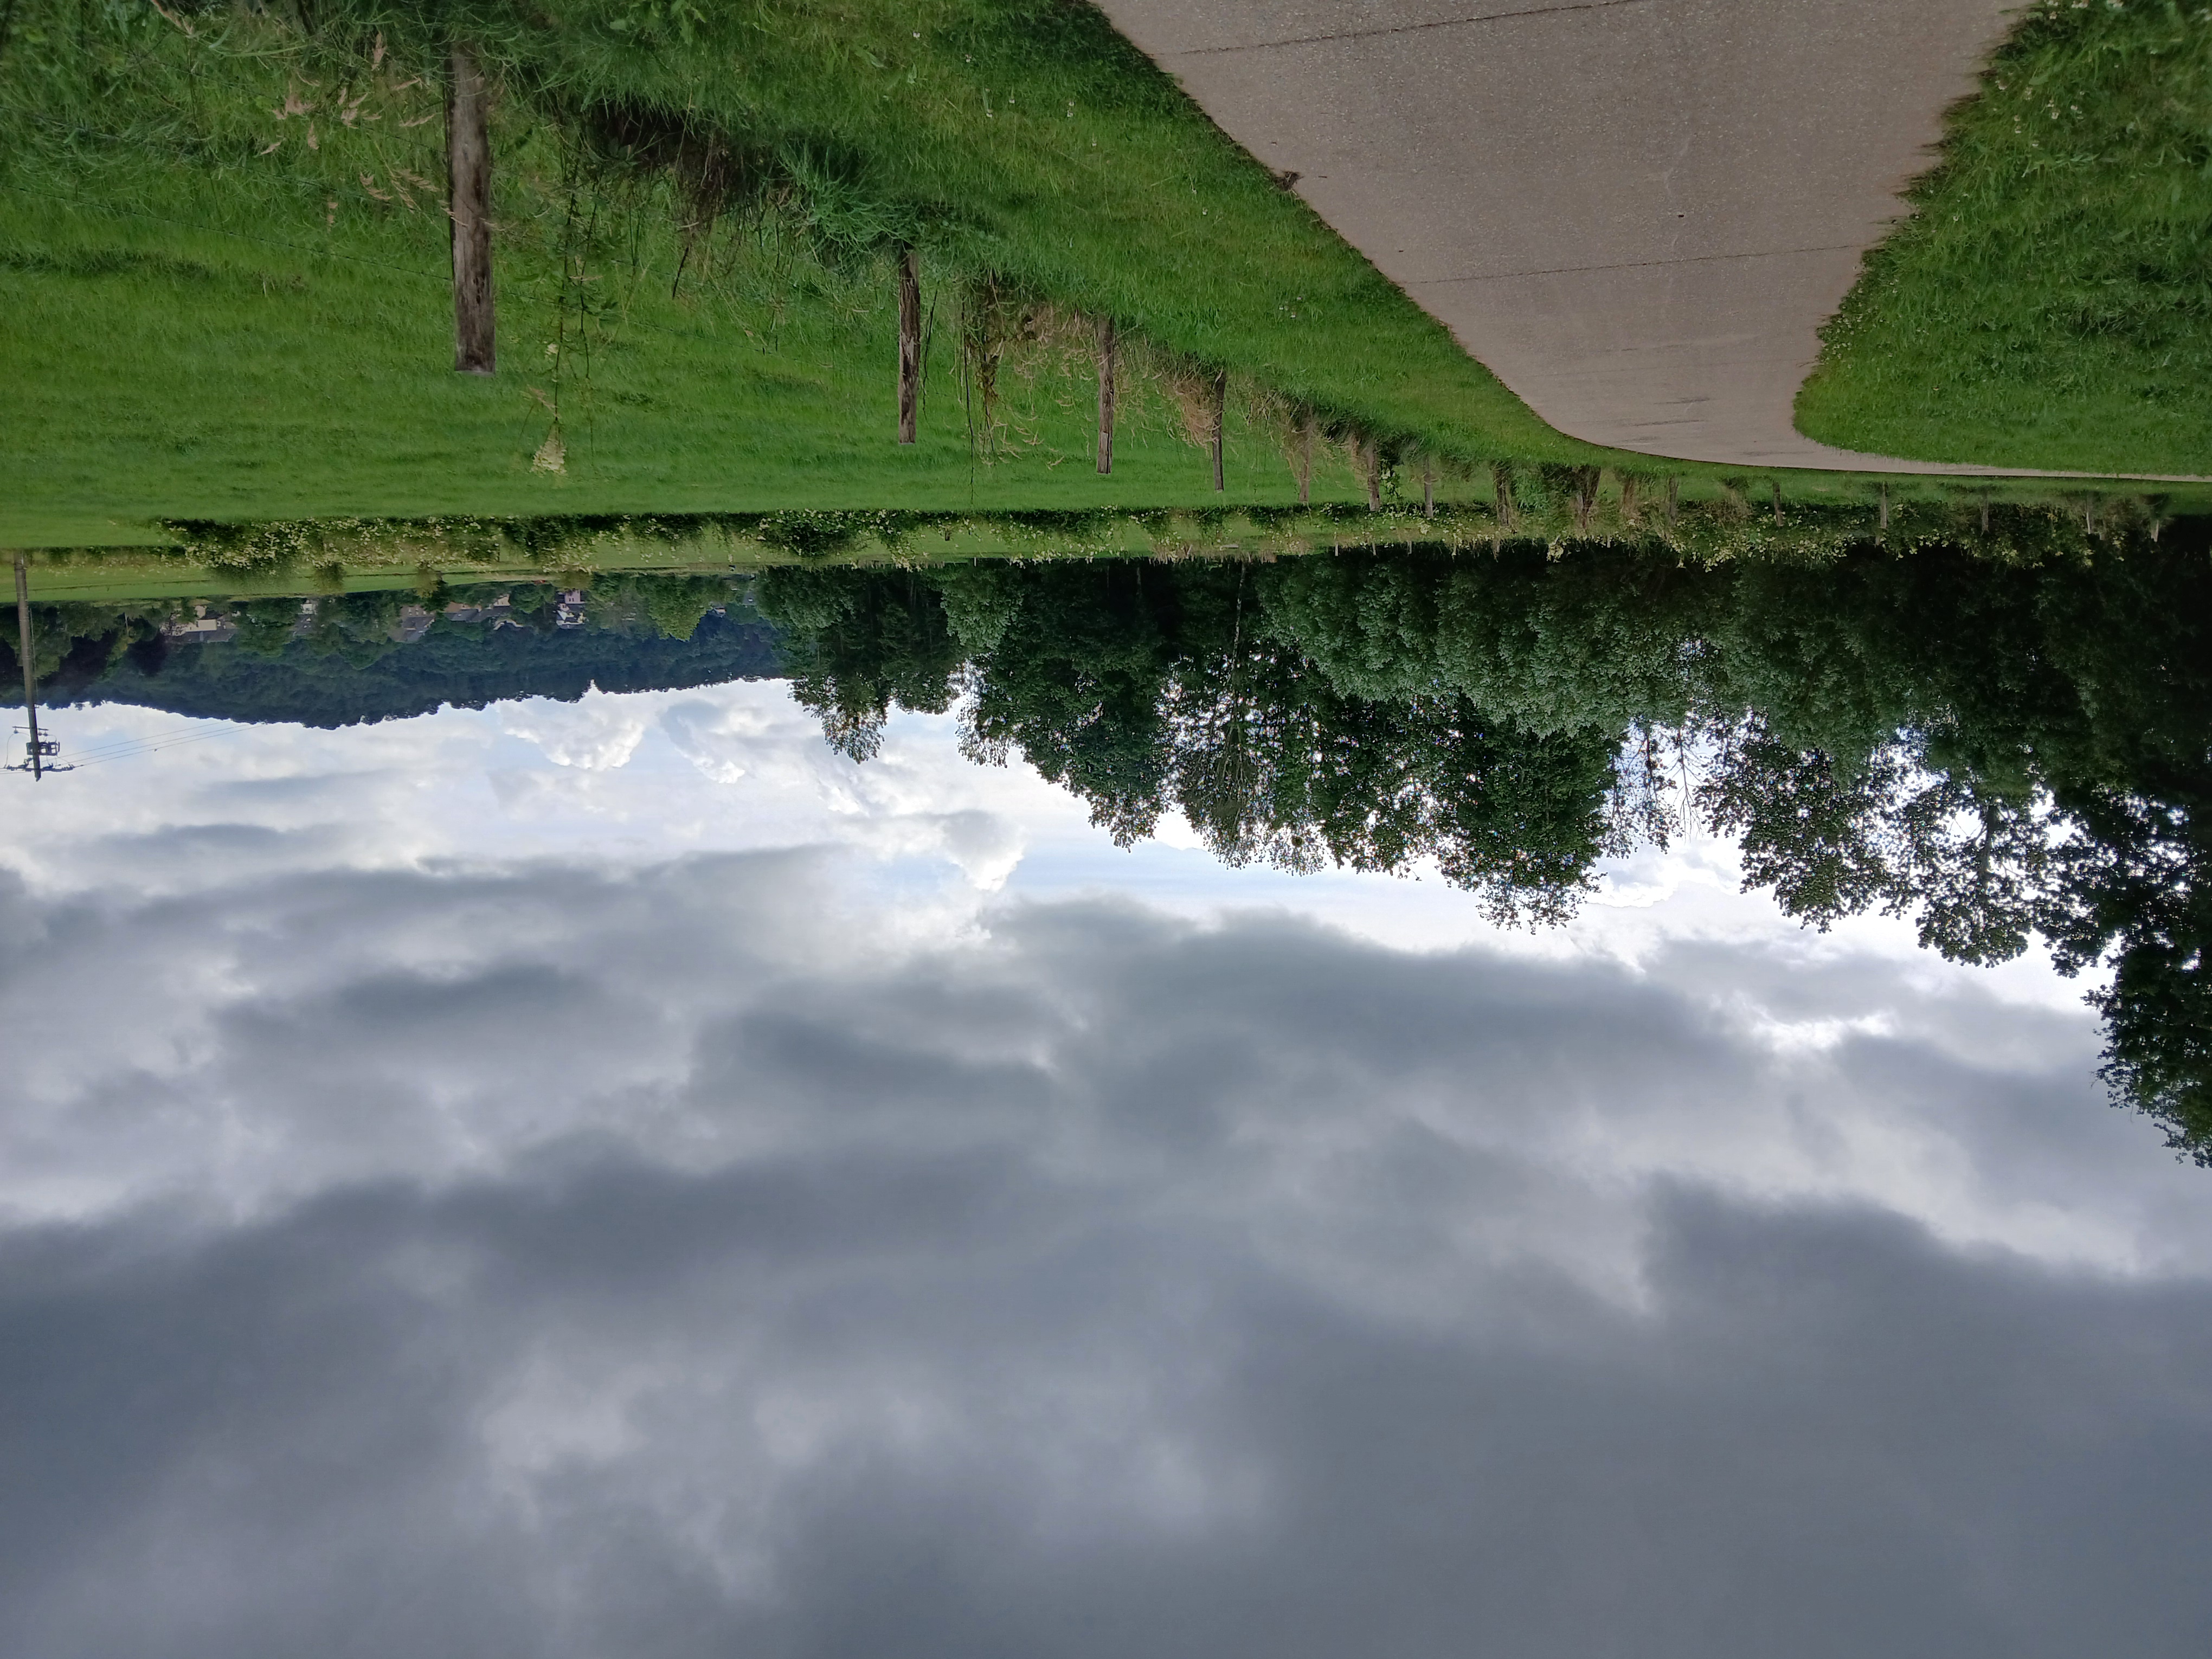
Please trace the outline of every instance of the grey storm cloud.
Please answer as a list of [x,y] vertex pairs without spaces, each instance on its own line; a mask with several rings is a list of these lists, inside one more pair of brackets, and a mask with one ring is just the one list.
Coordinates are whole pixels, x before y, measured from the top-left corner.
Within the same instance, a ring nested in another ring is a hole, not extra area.
[[0,1655],[507,1655],[1338,1656],[2196,1655],[2212,1628],[2197,1547],[2212,1516],[2212,1286],[2199,1182],[2097,1095],[2086,1018],[1898,985],[1896,963],[1682,944],[1649,964],[1392,951],[1279,918],[1194,925],[1106,902],[1001,907],[976,936],[915,943],[842,884],[832,857],[697,857],[621,876],[560,865],[279,877],[179,896],[45,898],[0,877],[0,1008],[13,1041],[0,1195]]

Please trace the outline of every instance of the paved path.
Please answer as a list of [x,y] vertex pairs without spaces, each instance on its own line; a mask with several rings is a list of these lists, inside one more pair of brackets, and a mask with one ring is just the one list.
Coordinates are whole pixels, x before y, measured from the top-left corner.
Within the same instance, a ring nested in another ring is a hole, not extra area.
[[1277,172],[1296,171],[1299,194],[1554,427],[1589,441],[1650,454],[1735,464],[1914,471],[1965,470],[1849,453],[1810,442],[1794,430],[1792,399],[1818,352],[1817,331],[1855,281],[1860,258],[1901,211],[1897,192],[1928,164],[1944,107],[1966,94],[2020,0],[1101,0],[1116,26],[1174,75],[1224,129]]

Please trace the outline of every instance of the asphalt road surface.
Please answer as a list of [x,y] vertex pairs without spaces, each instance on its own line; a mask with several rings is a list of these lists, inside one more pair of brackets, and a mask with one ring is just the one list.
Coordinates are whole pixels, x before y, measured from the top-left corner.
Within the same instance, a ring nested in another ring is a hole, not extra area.
[[2020,6],[2008,0],[1101,0],[1113,22],[1177,78],[1219,125],[1278,173],[1297,173],[1296,191],[1552,425],[1589,441],[1655,455],[1744,465],[1935,471],[1963,470],[1853,454],[1813,443],[1794,429],[1792,399],[1819,352],[1816,332],[1855,281],[1861,256],[1903,211],[1898,192],[1930,162],[1943,108],[1965,94]]

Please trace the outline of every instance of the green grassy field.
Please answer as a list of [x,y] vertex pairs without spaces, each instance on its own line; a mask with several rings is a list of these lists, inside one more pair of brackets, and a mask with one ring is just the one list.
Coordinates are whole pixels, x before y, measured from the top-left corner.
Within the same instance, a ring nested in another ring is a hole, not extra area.
[[[856,507],[1139,507],[1214,499],[1193,405],[1217,368],[1231,374],[1227,501],[1289,501],[1305,416],[1321,422],[1316,499],[1364,497],[1339,439],[1375,439],[1405,467],[1418,450],[1454,470],[1492,456],[1564,462],[1607,458],[1546,428],[1085,7],[1049,0],[767,0],[708,7],[671,0],[548,0],[544,5],[322,3],[311,30],[270,8],[122,0],[15,0],[0,67],[0,447],[9,472],[0,538],[38,544],[137,539],[149,519]],[[493,129],[501,363],[489,381],[453,374],[443,197],[441,43],[449,29],[472,38],[501,90]],[[932,337],[921,442],[893,443],[896,309],[890,248],[921,246]],[[1123,331],[1124,402],[1113,477],[1092,471],[1091,319],[1104,315]],[[533,467],[558,421],[562,470]]]
[[1915,215],[1869,257],[1863,278],[1827,330],[1822,362],[1798,398],[1798,424],[1812,438],[1863,451],[1950,461],[2112,472],[2212,474],[2212,11],[2176,0],[2039,0],[1994,59],[1978,96],[1952,112],[1940,166],[1911,192]]

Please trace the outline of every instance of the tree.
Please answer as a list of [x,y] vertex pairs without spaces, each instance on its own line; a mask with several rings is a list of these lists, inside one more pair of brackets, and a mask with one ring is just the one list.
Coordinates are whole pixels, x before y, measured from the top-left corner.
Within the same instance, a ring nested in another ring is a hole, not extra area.
[[[2004,961],[2040,936],[2068,973],[2108,965],[2106,1075],[2118,1097],[2153,1114],[2186,1152],[2212,1164],[2212,994],[2203,957],[2212,932],[2212,571],[2202,530],[2172,526],[2162,540],[2097,560],[2036,547],[2013,562],[1927,546],[1904,558],[1869,548],[1821,567],[1727,563],[1704,569],[1620,550],[1553,559],[1534,546],[1471,557],[1434,550],[1242,565],[976,566],[921,575],[810,571],[805,605],[786,609],[805,695],[848,752],[866,752],[891,701],[939,708],[965,684],[969,751],[988,760],[1019,755],[1091,803],[1094,819],[1127,845],[1176,808],[1225,860],[1410,872],[1430,865],[1504,916],[1553,921],[1570,915],[1604,858],[1668,833],[1686,809],[1741,838],[1747,882],[1815,927],[1875,908],[1913,919],[1924,945],[1964,963]],[[1697,775],[1687,804],[1668,770]]]

